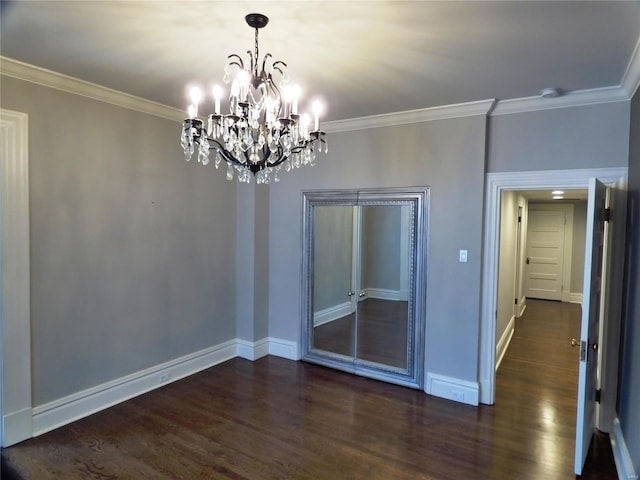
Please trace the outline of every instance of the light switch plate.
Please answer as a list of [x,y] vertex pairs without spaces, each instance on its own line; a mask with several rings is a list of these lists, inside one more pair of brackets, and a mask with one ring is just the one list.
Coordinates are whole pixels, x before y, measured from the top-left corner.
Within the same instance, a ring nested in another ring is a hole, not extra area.
[[468,255],[468,251],[466,250],[460,250],[459,253],[459,262],[464,263],[468,262],[467,261]]

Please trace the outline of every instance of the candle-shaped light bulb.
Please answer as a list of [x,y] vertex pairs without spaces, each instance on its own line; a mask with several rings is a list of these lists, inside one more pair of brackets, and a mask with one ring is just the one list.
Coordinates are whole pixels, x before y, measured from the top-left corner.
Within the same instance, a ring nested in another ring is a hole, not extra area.
[[194,108],[194,114],[192,118],[197,118],[198,112],[198,105],[202,98],[202,93],[199,87],[192,87],[190,90],[190,95]]
[[301,115],[300,119],[301,135],[306,139],[308,139],[309,135],[309,131],[310,117],[307,113]]
[[323,107],[322,103],[318,100],[317,100],[313,102],[312,107],[312,112],[314,116],[314,131],[319,131],[319,117],[320,115],[323,111]]
[[288,118],[290,115],[291,104],[293,95],[292,88],[288,86],[287,86],[283,88],[283,97],[284,103],[283,114],[283,118]]
[[291,112],[294,116],[298,114],[298,103],[301,93],[301,87],[298,85],[296,85],[291,88],[292,102]]
[[196,118],[196,109],[194,105],[192,104],[188,106],[188,117],[191,119]]
[[238,104],[240,91],[240,87],[237,80],[234,80],[232,84],[229,102],[230,113],[234,115],[237,114]]
[[212,92],[214,100],[214,114],[219,116],[220,112],[220,102],[222,94],[222,90],[220,86],[216,85],[212,87]]
[[245,102],[247,101],[248,92],[249,88],[250,76],[248,71],[244,70],[240,70],[238,75],[238,79],[240,87],[240,101]]

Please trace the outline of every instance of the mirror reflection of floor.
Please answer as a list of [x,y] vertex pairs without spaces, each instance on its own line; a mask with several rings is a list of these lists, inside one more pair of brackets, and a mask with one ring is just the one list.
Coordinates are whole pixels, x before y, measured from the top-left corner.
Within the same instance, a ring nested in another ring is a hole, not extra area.
[[386,365],[406,369],[407,361],[408,302],[368,298],[358,303],[357,328],[357,354],[356,350],[356,314],[354,313],[314,328],[313,348]]

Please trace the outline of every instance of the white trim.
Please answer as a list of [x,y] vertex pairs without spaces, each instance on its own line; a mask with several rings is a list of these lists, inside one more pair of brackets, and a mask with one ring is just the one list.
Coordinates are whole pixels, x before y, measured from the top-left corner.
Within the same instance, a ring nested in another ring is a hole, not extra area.
[[8,419],[15,423],[28,421],[30,426],[33,420],[33,436],[37,436],[165,385],[237,357],[253,360],[269,355],[273,355],[293,360],[299,360],[299,349],[297,343],[270,337],[266,337],[256,342],[234,339],[108,382],[67,396],[32,409],[27,409]]
[[26,408],[6,414],[2,418],[3,442],[4,440],[3,446],[10,446],[20,442],[29,438],[32,436],[32,410],[30,406]]
[[569,296],[569,302],[572,303],[578,304],[582,304],[582,301],[583,297],[582,293],[571,292]]
[[632,460],[626,444],[618,416],[613,421],[613,433],[610,437],[611,445],[613,452],[614,459],[619,480],[638,480],[638,476],[634,469]]
[[268,337],[269,347],[269,354],[283,358],[296,361],[301,359],[299,344],[298,343],[272,337]]
[[397,301],[401,300],[401,292],[397,290],[382,289],[376,288],[366,288],[366,298],[372,298],[386,300]]
[[172,382],[236,357],[237,346],[235,339],[126,376],[59,399],[33,409],[33,418],[34,436],[40,435],[47,432],[157,388],[167,383]]
[[352,301],[348,301],[316,312],[315,311],[313,317],[313,321],[314,327],[316,327],[330,322],[346,316],[353,312]]
[[0,414],[2,418],[0,433],[0,445],[7,446],[32,437],[31,421],[25,421],[23,412],[31,410],[31,351],[30,294],[29,172],[28,149],[28,115],[0,108],[0,232],[0,264],[1,268],[0,319]]
[[526,296],[523,296],[518,304],[519,310],[517,314],[517,318],[518,318],[522,317],[526,309],[526,300],[527,300]]
[[0,56],[0,72],[4,75],[62,91],[82,96],[114,105],[171,120],[182,122],[186,115],[183,111],[151,101],[92,83],[81,80],[49,70],[31,65],[5,57]]
[[480,343],[480,367],[479,371],[480,393],[480,401],[485,404],[493,404],[495,399],[495,353],[496,325],[495,321],[498,255],[498,243],[500,215],[500,202],[502,191],[515,190],[547,189],[556,187],[571,188],[586,188],[589,178],[596,177],[606,184],[614,184],[627,175],[627,167],[584,169],[544,171],[487,173],[485,179],[485,213],[483,246],[482,291]]
[[486,115],[491,111],[496,101],[493,99],[479,101],[420,109],[368,116],[327,122],[322,125],[324,131],[328,133],[343,132],[390,126],[425,122],[429,121],[480,115]]
[[515,316],[512,316],[506,328],[497,344],[496,349],[496,358],[497,358],[495,370],[498,370],[511,342],[515,329]]
[[490,114],[491,116],[563,108],[624,101],[629,101],[630,98],[625,90],[618,86],[568,92],[561,96],[554,98],[543,98],[539,96],[500,100]]
[[427,377],[425,393],[443,398],[471,405],[477,406],[479,397],[479,384],[477,383],[437,374],[429,372],[427,372],[426,379]]
[[633,98],[640,84],[640,38],[635,47],[624,75],[621,84],[622,89],[626,91],[629,99]]
[[249,360],[254,361],[269,354],[269,342],[267,337],[256,342],[251,342],[239,339],[236,340],[237,348],[237,356]]

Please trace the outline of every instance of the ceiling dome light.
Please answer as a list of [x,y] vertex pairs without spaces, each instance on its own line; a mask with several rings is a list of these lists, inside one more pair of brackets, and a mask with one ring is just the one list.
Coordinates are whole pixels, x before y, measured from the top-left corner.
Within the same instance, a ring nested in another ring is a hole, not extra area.
[[554,195],[563,195],[565,192],[562,190],[555,190],[551,192],[553,196]]
[[267,25],[269,19],[265,15],[254,13],[245,16],[246,23],[255,30],[255,50],[247,52],[246,56],[230,54],[224,70],[223,82],[231,85],[228,100],[229,114],[221,113],[222,90],[218,85],[212,88],[214,112],[203,119],[198,116],[198,104],[204,98],[199,88],[190,88],[191,104],[188,109],[188,118],[183,121],[181,141],[186,161],[190,160],[197,149],[197,161],[206,166],[209,162],[209,150],[215,150],[214,164],[217,169],[222,162],[227,163],[227,179],[232,180],[235,173],[239,182],[250,183],[252,176],[260,184],[279,181],[278,173],[283,167],[286,172],[304,165],[314,165],[317,153],[327,153],[326,133],[319,129],[319,118],[324,108],[321,102],[314,100],[312,115],[298,113],[298,109],[301,93],[301,87],[287,85],[289,78],[286,64],[281,61],[275,61],[269,52],[260,59],[258,47],[258,31]]

